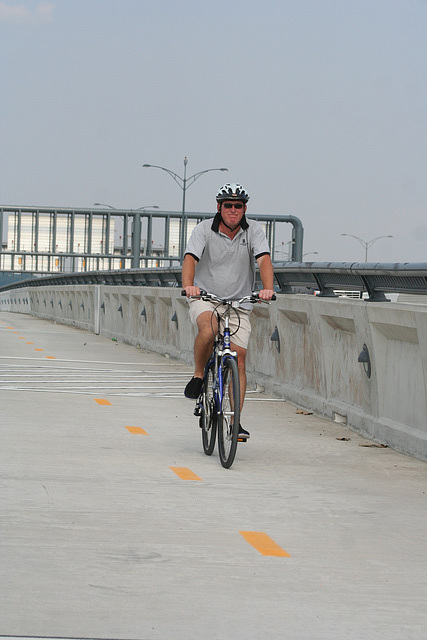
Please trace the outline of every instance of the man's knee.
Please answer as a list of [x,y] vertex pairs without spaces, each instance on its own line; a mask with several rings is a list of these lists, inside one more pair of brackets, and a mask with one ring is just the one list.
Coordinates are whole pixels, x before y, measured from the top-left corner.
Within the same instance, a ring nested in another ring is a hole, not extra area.
[[236,345],[232,345],[232,349],[237,352],[237,362],[239,370],[244,372],[245,370],[245,366],[246,356],[247,350],[242,347],[240,347]]
[[203,312],[197,317],[197,321],[198,333],[203,341],[213,341],[215,335],[217,331],[217,326],[216,319],[212,317],[212,313],[208,312]]

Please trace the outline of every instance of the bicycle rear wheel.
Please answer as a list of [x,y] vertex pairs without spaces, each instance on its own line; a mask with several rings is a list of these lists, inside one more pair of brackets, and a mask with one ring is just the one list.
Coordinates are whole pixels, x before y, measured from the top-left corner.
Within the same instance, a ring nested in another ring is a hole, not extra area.
[[239,427],[240,421],[240,388],[238,368],[236,361],[232,358],[227,358],[223,364],[223,392],[222,409],[218,421],[218,445],[220,461],[223,467],[228,468],[232,465],[235,457],[238,440]]
[[202,407],[199,424],[202,430],[202,442],[204,451],[206,455],[211,455],[214,451],[217,428],[217,417],[215,407],[215,402],[213,389],[214,375],[214,370],[212,365],[206,373],[204,381],[204,387],[202,395]]

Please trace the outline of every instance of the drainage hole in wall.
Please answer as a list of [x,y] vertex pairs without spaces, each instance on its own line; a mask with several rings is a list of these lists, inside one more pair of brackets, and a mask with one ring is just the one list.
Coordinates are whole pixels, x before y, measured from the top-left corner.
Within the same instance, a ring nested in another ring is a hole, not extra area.
[[337,423],[346,425],[347,423],[347,416],[339,414],[340,413],[335,412],[334,415],[334,422],[338,422]]

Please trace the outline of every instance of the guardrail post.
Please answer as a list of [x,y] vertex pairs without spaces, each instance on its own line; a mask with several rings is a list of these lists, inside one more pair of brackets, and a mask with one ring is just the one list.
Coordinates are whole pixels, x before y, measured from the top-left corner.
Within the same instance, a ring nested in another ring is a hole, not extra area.
[[289,221],[293,225],[292,234],[292,262],[303,262],[303,237],[304,233],[302,223],[300,219],[294,216],[288,216]]
[[0,251],[2,250],[3,244],[3,209],[0,209]]
[[94,333],[99,336],[100,333],[100,285],[95,285],[94,290]]
[[140,267],[140,258],[141,236],[141,213],[134,213],[133,216],[131,245],[132,249],[131,267],[132,269]]

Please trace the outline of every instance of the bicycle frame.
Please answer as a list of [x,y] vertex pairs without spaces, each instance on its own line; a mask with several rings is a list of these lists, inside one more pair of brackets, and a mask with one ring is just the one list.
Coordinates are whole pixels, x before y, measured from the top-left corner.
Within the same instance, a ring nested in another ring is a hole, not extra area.
[[[236,359],[238,353],[231,350],[231,346],[229,322],[231,307],[229,304],[223,316],[224,320],[224,332],[222,337],[219,331],[215,338],[213,350],[212,354],[205,368],[205,379],[210,367],[214,364],[214,384],[213,388],[214,394],[216,415],[219,415],[222,410],[222,403],[224,395],[223,378],[223,363],[228,357]],[[218,326],[219,329],[219,321]]]

